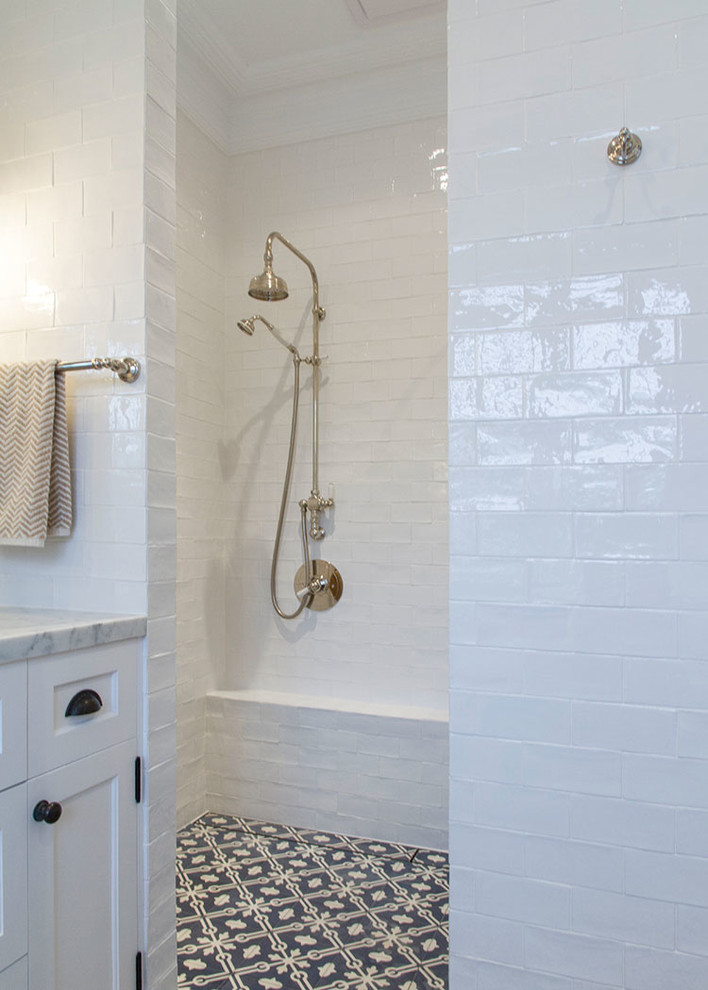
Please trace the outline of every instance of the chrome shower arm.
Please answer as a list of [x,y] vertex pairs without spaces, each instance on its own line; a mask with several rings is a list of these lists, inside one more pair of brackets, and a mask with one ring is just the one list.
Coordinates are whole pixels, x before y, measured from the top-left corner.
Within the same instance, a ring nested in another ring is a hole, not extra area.
[[309,259],[286,238],[279,231],[273,231],[267,236],[264,257],[264,261],[266,269],[272,268],[273,257],[272,244],[274,239],[278,240],[301,260],[307,267],[311,276],[313,288],[313,311],[317,316],[319,320],[325,319],[325,311],[319,307],[319,287],[317,274],[313,264]]

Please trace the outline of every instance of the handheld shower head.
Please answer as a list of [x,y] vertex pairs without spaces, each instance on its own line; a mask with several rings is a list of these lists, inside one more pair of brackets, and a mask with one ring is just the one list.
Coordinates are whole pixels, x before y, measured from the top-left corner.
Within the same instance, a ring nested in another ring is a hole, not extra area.
[[237,321],[237,327],[249,336],[254,335],[256,321],[262,322],[278,342],[293,354],[297,361],[301,361],[298,349],[293,345],[284,340],[277,329],[267,320],[259,314],[255,314],[251,317]]
[[250,336],[254,335],[255,329],[255,316],[250,318],[241,320],[237,322],[237,327],[243,332]]

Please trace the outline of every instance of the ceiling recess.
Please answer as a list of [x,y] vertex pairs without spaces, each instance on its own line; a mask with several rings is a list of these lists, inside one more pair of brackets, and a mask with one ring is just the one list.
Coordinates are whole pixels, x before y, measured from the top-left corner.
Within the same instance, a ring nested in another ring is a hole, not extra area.
[[439,12],[445,9],[446,4],[445,0],[346,0],[347,5],[358,24],[369,27],[392,21]]
[[178,106],[228,155],[441,115],[446,113],[446,0],[267,0],[256,19],[245,0],[178,0]]

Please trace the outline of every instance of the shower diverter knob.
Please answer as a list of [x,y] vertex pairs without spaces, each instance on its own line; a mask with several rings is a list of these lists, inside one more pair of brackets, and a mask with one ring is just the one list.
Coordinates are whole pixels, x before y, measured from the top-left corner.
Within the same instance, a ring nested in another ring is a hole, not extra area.
[[310,595],[311,599],[307,604],[308,608],[316,611],[327,610],[331,608],[340,600],[343,590],[343,581],[341,575],[335,566],[327,561],[316,559],[311,562],[311,573],[308,577],[304,563],[295,574],[294,585],[295,591],[299,598]]
[[300,590],[296,590],[297,596],[302,599],[308,595],[315,595],[327,589],[328,585],[327,578],[321,574],[311,578]]

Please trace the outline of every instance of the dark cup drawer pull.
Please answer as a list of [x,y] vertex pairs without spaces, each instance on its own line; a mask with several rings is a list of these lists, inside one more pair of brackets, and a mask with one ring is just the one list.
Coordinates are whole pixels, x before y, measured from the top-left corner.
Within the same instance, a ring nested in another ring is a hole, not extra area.
[[84,689],[73,696],[69,702],[65,711],[65,717],[81,716],[95,713],[101,710],[103,703],[99,694],[94,689]]

